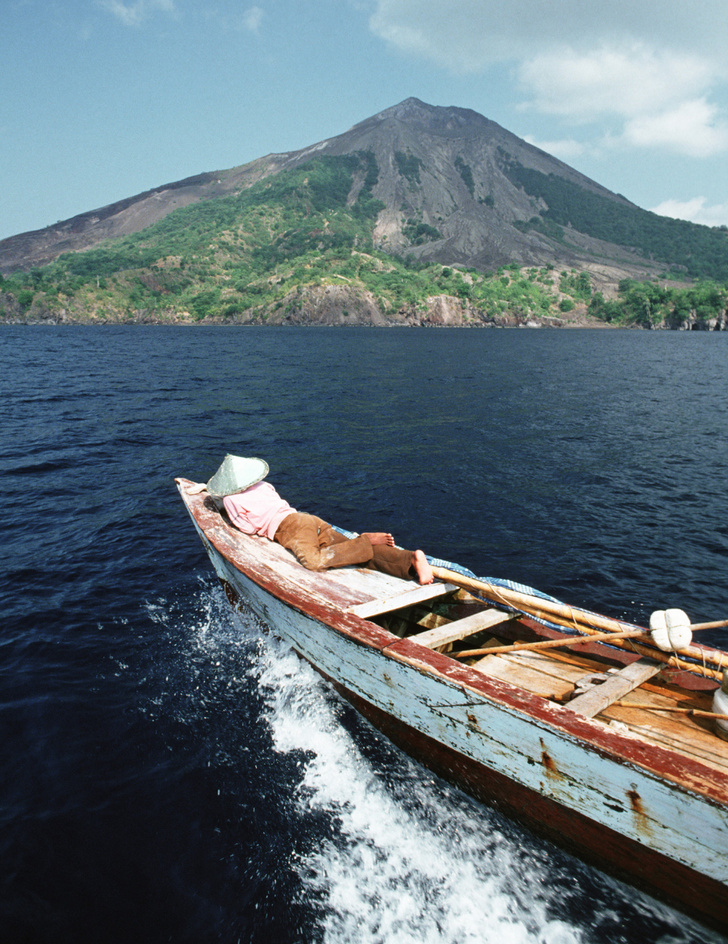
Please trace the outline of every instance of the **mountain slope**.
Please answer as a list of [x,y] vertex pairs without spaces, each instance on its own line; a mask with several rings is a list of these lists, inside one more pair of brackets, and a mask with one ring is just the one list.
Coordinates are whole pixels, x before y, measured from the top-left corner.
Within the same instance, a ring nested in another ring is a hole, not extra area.
[[517,324],[554,318],[556,323],[579,302],[582,309],[592,293],[589,279],[560,276],[552,269],[520,271],[517,264],[490,276],[385,253],[374,248],[373,231],[384,204],[372,195],[380,177],[377,161],[370,150],[352,154],[316,156],[261,180],[236,195],[207,200],[178,209],[140,232],[112,240],[84,252],[66,253],[48,265],[0,278],[0,318],[13,322],[187,322],[267,324]]
[[[418,257],[483,269],[514,263],[521,265],[574,264],[604,254],[604,248],[581,237],[566,245],[538,232],[528,232],[524,225],[547,205],[529,195],[505,173],[504,167],[510,160],[544,175],[554,174],[587,191],[626,207],[631,204],[473,111],[427,106],[415,99],[410,99],[355,126],[350,132],[290,156],[284,167],[302,161],[312,154],[342,154],[360,150],[372,151],[379,165],[379,180],[373,194],[385,204],[374,233],[375,246],[391,252],[409,252]],[[611,257],[627,260],[631,255],[613,247]]]
[[340,156],[366,152],[374,155],[379,175],[372,195],[383,203],[373,233],[374,246],[384,251],[487,271],[506,264],[616,268],[616,276],[654,274],[658,268],[675,265],[692,275],[728,278],[728,241],[723,233],[679,221],[665,219],[642,210],[472,110],[430,106],[412,98],[358,124],[345,133],[294,152],[268,156],[232,170],[203,174],[155,189],[41,230],[0,240],[0,273],[9,273],[45,264],[65,252],[89,249],[104,241],[140,232],[178,208],[213,199],[236,196],[259,181],[297,167],[317,156]]
[[[727,233],[657,216],[639,208],[470,110],[431,107],[411,98],[336,137],[302,150],[268,157],[229,171],[200,175],[0,244],[0,317],[6,321],[201,321],[224,323],[375,324],[574,324],[594,316],[604,322],[673,326],[726,326],[725,289],[709,285],[698,291],[675,285],[675,275],[728,280]],[[650,291],[638,291],[634,279],[643,280]]]
[[[375,248],[375,236],[387,207],[374,193],[385,188],[373,150],[342,154],[304,155],[236,193],[202,200],[177,209],[136,233],[108,240],[87,251],[65,253],[47,265],[0,278],[0,318],[6,323],[91,322],[295,324],[486,325],[548,324],[555,326],[602,322],[725,330],[726,291],[709,283],[682,289],[664,279],[640,283],[620,278],[619,301],[604,296],[594,263],[582,271],[510,264],[490,274],[417,258],[415,252],[443,241],[442,234],[430,224],[407,218],[398,231],[407,248],[397,254]],[[416,196],[425,174],[413,153],[394,152],[398,178],[404,178]],[[579,200],[570,208],[561,198],[573,188],[583,201],[584,188],[530,170],[555,193],[554,212],[579,210]],[[567,242],[546,213],[529,227],[556,231],[555,244]],[[456,157],[455,167],[470,191],[476,183]],[[629,271],[601,265],[602,279]],[[526,168],[511,161],[506,170],[526,174]],[[525,184],[533,190],[533,176]]]

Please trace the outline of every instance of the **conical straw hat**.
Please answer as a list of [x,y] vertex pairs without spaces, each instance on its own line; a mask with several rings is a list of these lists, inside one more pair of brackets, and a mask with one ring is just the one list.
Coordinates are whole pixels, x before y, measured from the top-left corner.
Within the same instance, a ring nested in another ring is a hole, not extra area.
[[217,501],[226,496],[241,492],[264,479],[269,471],[269,466],[264,460],[257,458],[240,457],[228,454],[219,468],[207,483],[207,490],[210,496]]

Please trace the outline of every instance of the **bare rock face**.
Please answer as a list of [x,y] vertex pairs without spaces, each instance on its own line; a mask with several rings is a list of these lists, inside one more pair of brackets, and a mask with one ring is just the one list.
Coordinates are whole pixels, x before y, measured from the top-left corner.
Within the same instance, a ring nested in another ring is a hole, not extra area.
[[599,257],[612,257],[633,270],[650,268],[631,251],[578,234],[562,245],[522,226],[547,207],[543,201],[534,198],[508,176],[509,165],[560,178],[586,191],[629,208],[629,202],[475,112],[467,109],[430,106],[412,98],[354,126],[346,133],[287,156],[281,167],[293,167],[317,154],[348,154],[363,150],[374,154],[380,174],[372,195],[385,204],[374,231],[375,245],[385,251],[412,254],[424,260],[485,270],[508,264],[576,266]]
[[267,318],[267,323],[274,324],[327,325],[331,326],[348,325],[368,325],[383,326],[389,323],[377,305],[371,292],[353,290],[347,286],[308,286],[288,295],[280,307]]
[[461,301],[453,296],[446,295],[430,296],[427,300],[428,305],[427,322],[434,325],[453,326],[461,326],[466,323],[480,319],[467,312]]

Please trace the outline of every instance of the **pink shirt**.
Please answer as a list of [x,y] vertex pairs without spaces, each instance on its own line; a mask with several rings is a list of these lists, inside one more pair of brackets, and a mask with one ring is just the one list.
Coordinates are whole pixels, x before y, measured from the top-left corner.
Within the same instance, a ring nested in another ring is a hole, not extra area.
[[246,534],[256,534],[265,536],[273,540],[277,529],[284,518],[296,511],[285,500],[281,498],[270,483],[260,482],[242,492],[223,498],[224,507],[234,525]]

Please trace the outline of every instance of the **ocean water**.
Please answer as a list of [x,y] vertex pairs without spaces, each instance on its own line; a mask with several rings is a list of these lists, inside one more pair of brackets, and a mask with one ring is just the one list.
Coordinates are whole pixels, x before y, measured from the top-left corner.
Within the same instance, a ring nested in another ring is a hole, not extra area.
[[400,753],[344,703],[264,625],[229,608],[173,485],[175,475],[205,481],[227,452],[265,457],[272,480],[293,505],[355,530],[391,529],[399,542],[463,564],[482,575],[509,577],[611,615],[643,622],[653,609],[680,605],[696,622],[728,617],[728,520],[726,512],[728,338],[718,335],[601,331],[88,327],[5,327],[0,333],[0,484],[6,497],[0,556],[0,943],[114,942],[239,942],[589,944],[606,941],[681,944],[725,940],[674,911],[566,855],[492,809],[479,805]]

